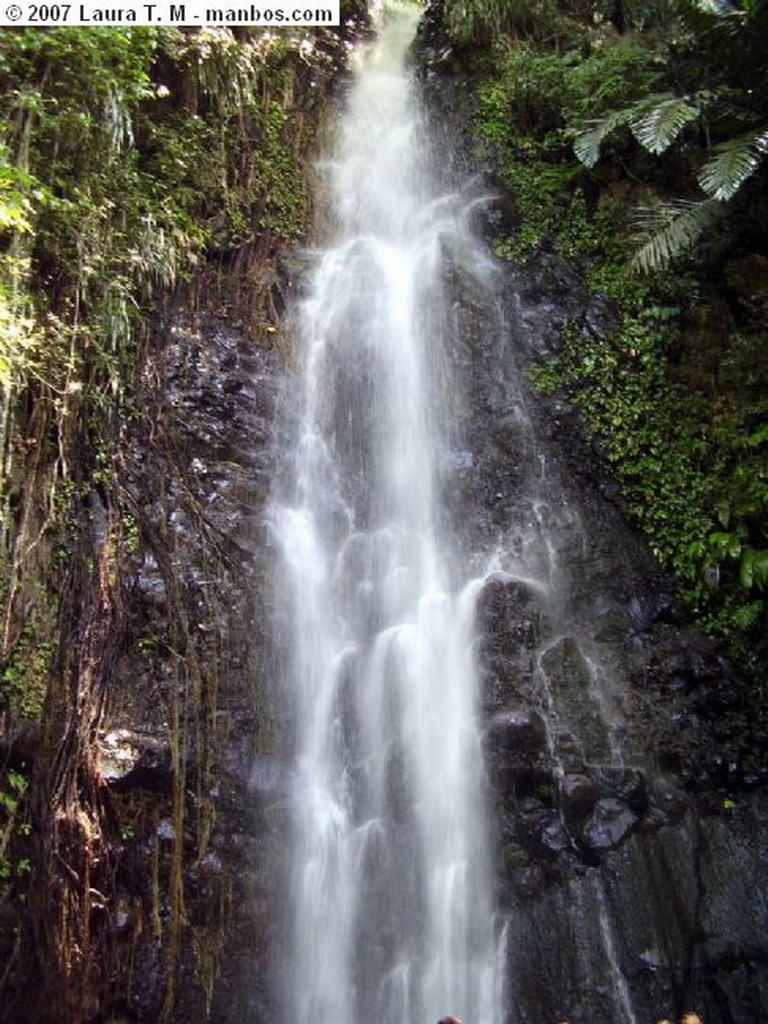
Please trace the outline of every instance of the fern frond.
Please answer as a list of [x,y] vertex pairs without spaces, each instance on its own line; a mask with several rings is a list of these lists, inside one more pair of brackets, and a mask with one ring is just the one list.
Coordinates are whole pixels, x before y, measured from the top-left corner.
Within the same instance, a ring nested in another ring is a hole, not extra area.
[[768,129],[764,126],[760,131],[752,132],[727,141],[716,147],[715,154],[701,169],[698,176],[699,183],[710,198],[723,201],[732,198],[741,186],[755,171],[768,152]]
[[701,235],[721,211],[722,205],[717,200],[708,199],[697,201],[677,201],[641,211],[640,225],[641,229],[640,244],[632,259],[632,269],[645,273],[664,267],[674,258],[690,250]]
[[634,118],[630,123],[631,130],[644,149],[656,155],[663,153],[678,136],[686,125],[700,115],[701,108],[686,97],[670,96],[654,106],[640,117]]

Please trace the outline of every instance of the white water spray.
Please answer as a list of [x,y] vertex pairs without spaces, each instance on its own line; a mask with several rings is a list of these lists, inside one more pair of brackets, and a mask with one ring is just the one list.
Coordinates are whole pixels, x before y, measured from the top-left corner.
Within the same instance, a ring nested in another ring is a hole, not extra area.
[[366,53],[348,101],[331,170],[339,242],[323,256],[301,315],[304,366],[304,405],[295,457],[294,495],[274,512],[291,593],[291,674],[295,700],[296,743],[286,1020],[293,1024],[430,1024],[450,1013],[474,1024],[492,1024],[495,954],[472,642],[476,585],[450,567],[460,563],[441,538],[441,507],[438,469],[449,380],[440,326],[448,315],[442,286],[446,251],[482,263],[465,228],[460,201],[433,192],[419,113],[404,61],[418,14],[400,11]]

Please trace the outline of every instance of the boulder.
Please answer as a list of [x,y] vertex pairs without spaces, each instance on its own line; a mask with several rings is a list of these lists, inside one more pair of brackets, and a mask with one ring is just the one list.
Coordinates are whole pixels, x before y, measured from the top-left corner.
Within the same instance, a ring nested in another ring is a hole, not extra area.
[[601,853],[618,847],[637,827],[639,823],[638,816],[622,801],[611,796],[598,801],[593,811],[585,823],[581,836],[582,845],[590,852]]
[[169,745],[154,737],[127,729],[113,729],[100,737],[98,746],[102,778],[116,791],[137,788],[166,793],[171,789],[171,753]]

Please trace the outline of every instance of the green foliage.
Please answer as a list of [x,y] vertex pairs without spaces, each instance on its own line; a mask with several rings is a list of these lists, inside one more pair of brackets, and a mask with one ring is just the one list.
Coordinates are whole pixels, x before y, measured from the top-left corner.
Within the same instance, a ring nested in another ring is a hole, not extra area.
[[15,890],[20,901],[24,900],[23,883],[32,870],[32,861],[26,854],[28,845],[26,841],[32,831],[26,812],[26,794],[28,787],[28,780],[24,772],[14,768],[8,768],[0,778],[0,902]]
[[10,710],[16,716],[33,720],[40,720],[47,690],[49,669],[53,651],[51,638],[53,625],[51,609],[45,600],[40,604],[44,611],[37,611],[24,625],[18,638],[8,654],[0,678],[0,707]]
[[592,167],[598,162],[603,141],[616,129],[629,123],[636,110],[634,104],[632,107],[612,112],[602,118],[589,121],[582,129],[574,141],[574,151],[578,159],[587,167]]
[[693,201],[679,200],[665,204],[661,204],[648,208],[638,208],[635,221],[641,229],[638,246],[632,257],[632,265],[639,270],[646,273],[665,266],[674,259],[690,251],[702,234],[718,220],[722,212],[719,204],[713,200]]
[[700,170],[698,180],[703,190],[714,200],[725,201],[732,199],[747,179],[756,172],[761,161],[768,152],[768,127],[729,140],[715,147],[714,154]]
[[524,36],[536,36],[552,30],[553,23],[557,18],[557,6],[554,0],[462,0],[461,3],[446,4],[448,28],[458,43],[482,42],[506,32]]
[[[720,409],[712,424],[712,433],[716,474],[713,485],[718,527],[707,538],[708,554],[712,565],[716,568],[721,585],[738,589],[749,601],[734,607],[733,614],[738,615],[738,624],[743,628],[755,624],[763,606],[763,596],[768,583],[768,429],[765,425],[766,405],[763,388],[768,381],[763,375],[760,390],[750,385],[740,404]],[[750,431],[749,424],[759,418],[764,420],[759,429]]]
[[586,182],[583,170],[573,158],[571,147],[575,124],[581,123],[587,111],[599,110],[626,95],[626,90],[641,91],[655,81],[658,72],[653,56],[646,48],[624,41],[614,46],[594,48],[585,58],[581,51],[539,52],[529,44],[516,44],[498,55],[495,68],[479,88],[475,126],[481,142],[480,157],[492,162],[515,200],[519,222],[514,238],[500,241],[498,252],[507,257],[523,258],[545,238],[556,239],[563,256],[582,256],[604,247],[613,250],[620,244],[615,222],[610,223],[603,210],[587,213],[584,186]]
[[568,147],[572,129],[591,113],[603,111],[633,95],[641,97],[654,85],[659,75],[658,61],[648,48],[627,40],[620,40],[613,45],[588,47],[586,54],[581,43],[554,52],[537,48],[534,44],[516,42],[500,49],[493,70],[482,85],[480,96],[479,129],[487,136],[504,139],[509,132],[546,137],[547,144]]
[[[665,154],[674,144],[693,170],[704,197],[696,200],[662,204],[655,220],[646,218],[649,226],[635,261],[636,268],[647,272],[689,252],[718,218],[732,211],[725,205],[744,195],[744,183],[759,172],[768,151],[768,96],[759,84],[764,79],[768,61],[767,21],[763,5],[710,4],[699,0],[690,0],[680,6],[688,33],[668,48],[676,63],[670,62],[664,76],[666,92],[641,96],[628,105],[607,111],[602,117],[583,123],[575,135],[574,151],[584,165],[591,168],[598,162],[605,139],[626,125],[644,149],[655,156]],[[671,90],[681,85],[676,68],[681,48],[687,52],[682,65],[698,63],[705,87],[690,88],[683,94]],[[694,124],[704,131],[685,131]]]
[[[768,427],[766,334],[753,325],[740,334],[733,317],[716,319],[705,332],[695,328],[697,310],[707,309],[707,263],[683,273],[681,259],[693,252],[710,260],[718,291],[722,291],[722,270],[716,262],[760,239],[766,210],[759,200],[766,146],[768,39],[765,5],[710,9],[694,0],[654,8],[645,2],[622,6],[620,20],[592,5],[589,31],[543,40],[534,35],[494,38],[494,56],[478,91],[475,124],[481,159],[491,164],[509,189],[511,233],[495,240],[496,253],[508,259],[527,259],[543,245],[578,265],[591,290],[614,303],[619,325],[613,337],[599,339],[572,324],[564,335],[559,359],[533,373],[538,387],[581,406],[591,431],[621,485],[630,509],[660,561],[677,575],[681,593],[702,624],[715,634],[728,637],[743,663],[763,677],[768,619]],[[698,181],[704,193],[691,200],[671,200]],[[636,29],[622,37],[603,27],[610,16],[616,27]],[[677,260],[675,275],[656,273]]]
[[640,143],[651,153],[658,154],[663,153],[681,133],[685,126],[700,115],[700,107],[688,97],[665,96],[653,99],[650,109],[631,122],[633,133]]
[[[500,78],[487,81],[480,89],[477,122],[478,132],[484,141],[483,156],[492,159],[515,200],[520,223],[514,240],[501,240],[498,253],[507,257],[522,256],[541,241],[542,237],[552,228],[563,205],[567,205],[568,184],[578,169],[574,166],[562,165],[552,158],[561,145],[559,134],[562,128],[556,96],[564,86],[564,68],[560,61],[534,57],[526,48],[511,53]],[[538,135],[529,130],[535,125],[544,128]]]
[[254,154],[253,161],[255,172],[259,177],[265,202],[261,217],[262,225],[279,237],[296,242],[301,237],[305,223],[308,201],[306,176],[296,162],[284,141],[288,123],[287,115],[281,104],[273,100],[267,106],[263,114],[263,146]]
[[[691,399],[666,375],[665,356],[679,308],[650,305],[623,316],[619,328],[610,341],[583,334],[574,326],[564,333],[562,353],[557,365],[533,375],[539,386],[550,390],[561,387],[584,409],[590,429],[622,485],[633,514],[646,533],[656,557],[676,573],[690,602],[696,607],[708,596],[700,566],[690,558],[690,543],[707,537],[714,523],[707,501],[707,472],[708,448],[702,436],[701,423],[691,407]],[[687,402],[690,415],[681,424],[678,410]]]
[[657,155],[664,152],[680,134],[686,125],[700,115],[700,106],[687,97],[678,97],[665,93],[643,97],[623,109],[611,111],[601,118],[593,119],[580,128],[574,141],[574,150],[579,160],[588,167],[592,167],[598,162],[603,141],[619,127],[628,126],[636,138],[649,152]]
[[0,58],[0,230],[0,314],[0,375],[7,383],[32,371],[58,390],[82,375],[87,360],[95,389],[107,394],[122,391],[135,355],[133,340],[143,308],[192,272],[210,251],[251,241],[258,231],[296,239],[306,220],[307,200],[284,109],[293,74],[291,56],[299,42],[255,32],[238,41],[228,29],[187,33],[179,30],[62,28],[54,32],[4,30]]
[[[696,201],[681,200],[661,205],[650,215],[645,211],[646,229],[643,242],[635,257],[635,267],[646,272],[666,265],[681,254],[691,251],[699,238],[723,212],[722,205],[735,196],[746,180],[756,172],[768,150],[768,130],[763,127],[719,144],[697,173],[698,182],[707,198]],[[665,152],[690,122],[701,117],[704,109],[719,101],[716,95],[708,92],[697,97],[652,96],[591,122],[577,134],[574,144],[575,155],[589,168],[599,160],[601,145],[608,135],[623,125],[629,126],[636,138],[649,153],[659,155]]]
[[6,773],[6,788],[0,789],[0,805],[5,808],[6,812],[11,814],[15,813],[18,808],[19,800],[24,793],[27,787],[27,779],[23,774],[14,769],[9,769]]
[[[540,367],[532,375],[538,388],[547,393],[561,392],[584,409],[589,428],[621,484],[630,509],[660,561],[675,573],[684,599],[713,633],[731,637],[740,659],[760,677],[763,671],[768,563],[768,429],[765,425],[767,366],[748,365],[750,348],[736,345],[725,357],[724,373],[732,382],[720,401],[692,391],[670,374],[669,357],[680,339],[683,292],[679,290],[680,305],[652,305],[652,293],[647,289],[628,301],[618,329],[610,339],[598,339],[571,326],[565,333],[559,361]],[[750,432],[748,423],[761,424]]]

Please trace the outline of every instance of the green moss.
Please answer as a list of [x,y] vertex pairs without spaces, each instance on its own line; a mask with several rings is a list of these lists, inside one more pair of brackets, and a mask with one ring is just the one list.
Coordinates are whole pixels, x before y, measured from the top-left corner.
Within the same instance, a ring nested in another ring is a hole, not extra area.
[[30,588],[27,582],[27,603],[31,610],[29,615],[8,651],[0,677],[0,705],[16,716],[37,721],[41,716],[47,691],[49,674],[54,648],[55,608],[55,598],[46,592],[42,584],[38,584],[34,589],[37,593],[29,593]]

